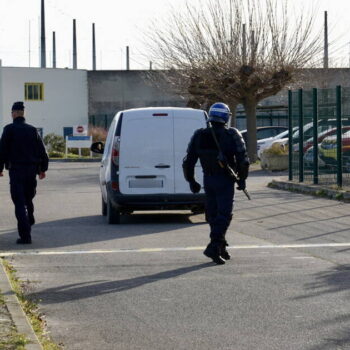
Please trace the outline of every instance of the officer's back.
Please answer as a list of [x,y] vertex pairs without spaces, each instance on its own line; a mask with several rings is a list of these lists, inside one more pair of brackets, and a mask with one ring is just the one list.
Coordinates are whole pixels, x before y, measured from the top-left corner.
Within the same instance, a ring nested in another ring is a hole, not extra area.
[[46,177],[45,173],[48,168],[48,157],[43,143],[35,127],[25,123],[23,102],[14,102],[12,109],[12,113],[13,123],[5,126],[0,142],[0,177],[3,177],[3,170],[4,166],[9,170],[11,198],[15,206],[15,213],[18,224],[18,231],[20,238],[15,241],[19,244],[31,244],[31,228],[35,223],[33,199],[35,197],[37,184],[36,177],[38,174],[40,180]]
[[241,135],[235,128],[228,128],[222,123],[211,122],[212,128],[201,129],[197,130],[193,137],[192,142],[193,148],[189,152],[188,159],[190,162],[191,156],[195,159],[191,153],[195,153],[199,158],[204,174],[208,175],[221,174],[226,174],[226,170],[220,167],[218,161],[217,162],[219,152],[218,147],[213,136],[213,131],[220,146],[220,148],[227,160],[227,161],[231,168],[237,170],[241,164],[246,162],[246,149]]
[[8,135],[7,151],[9,152],[5,155],[6,163],[7,167],[15,168],[22,165],[33,164],[38,164],[41,158],[39,153],[38,140],[38,134],[36,128],[30,125],[25,123],[25,118],[19,117],[14,120],[12,124],[7,125],[4,130],[4,135]]

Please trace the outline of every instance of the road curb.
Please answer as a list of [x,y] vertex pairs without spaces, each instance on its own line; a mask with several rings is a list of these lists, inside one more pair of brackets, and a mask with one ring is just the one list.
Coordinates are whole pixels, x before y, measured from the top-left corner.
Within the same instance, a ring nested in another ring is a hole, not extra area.
[[12,289],[9,279],[2,261],[1,259],[0,276],[0,289],[5,301],[5,303],[18,332],[18,333],[23,334],[30,343],[26,344],[25,347],[26,350],[44,350],[40,343],[23,310],[15,293]]
[[268,187],[273,188],[295,192],[313,195],[319,197],[327,198],[340,201],[347,203],[350,203],[350,192],[342,190],[337,190],[328,188],[324,186],[318,185],[313,185],[300,183],[296,183],[291,181],[273,180],[268,185]]

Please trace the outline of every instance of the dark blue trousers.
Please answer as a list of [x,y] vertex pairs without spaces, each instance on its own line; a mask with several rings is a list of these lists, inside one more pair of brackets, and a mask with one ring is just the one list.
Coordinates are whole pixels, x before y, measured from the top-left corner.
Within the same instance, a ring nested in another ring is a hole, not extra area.
[[36,177],[36,168],[30,166],[24,167],[24,166],[9,170],[11,198],[15,206],[15,214],[17,219],[19,236],[23,239],[27,239],[31,238],[31,224],[34,219],[34,211],[33,198],[35,197],[37,184]]
[[214,241],[220,241],[225,240],[225,235],[232,219],[232,215],[234,200],[234,182],[232,178],[226,175],[204,175],[204,187],[206,195],[206,212],[207,220],[210,226],[210,238]]

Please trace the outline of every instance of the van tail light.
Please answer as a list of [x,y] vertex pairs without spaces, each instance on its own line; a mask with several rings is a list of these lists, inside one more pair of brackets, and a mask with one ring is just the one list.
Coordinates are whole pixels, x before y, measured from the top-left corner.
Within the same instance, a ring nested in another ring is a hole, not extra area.
[[120,137],[115,137],[115,138],[112,149],[112,156],[111,154],[112,161],[114,165],[119,166],[119,160],[120,152],[119,154],[120,148]]
[[115,181],[112,181],[111,186],[114,191],[119,191],[119,183]]

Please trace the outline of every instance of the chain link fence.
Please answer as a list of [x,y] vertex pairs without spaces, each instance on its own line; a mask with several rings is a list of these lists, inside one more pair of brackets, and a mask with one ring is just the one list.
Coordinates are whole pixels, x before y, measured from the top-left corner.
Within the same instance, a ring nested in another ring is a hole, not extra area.
[[289,179],[309,183],[329,185],[333,185],[339,187],[350,186],[350,88],[343,88],[339,86],[333,89],[318,89],[289,91],[289,128],[294,131],[289,134]]

